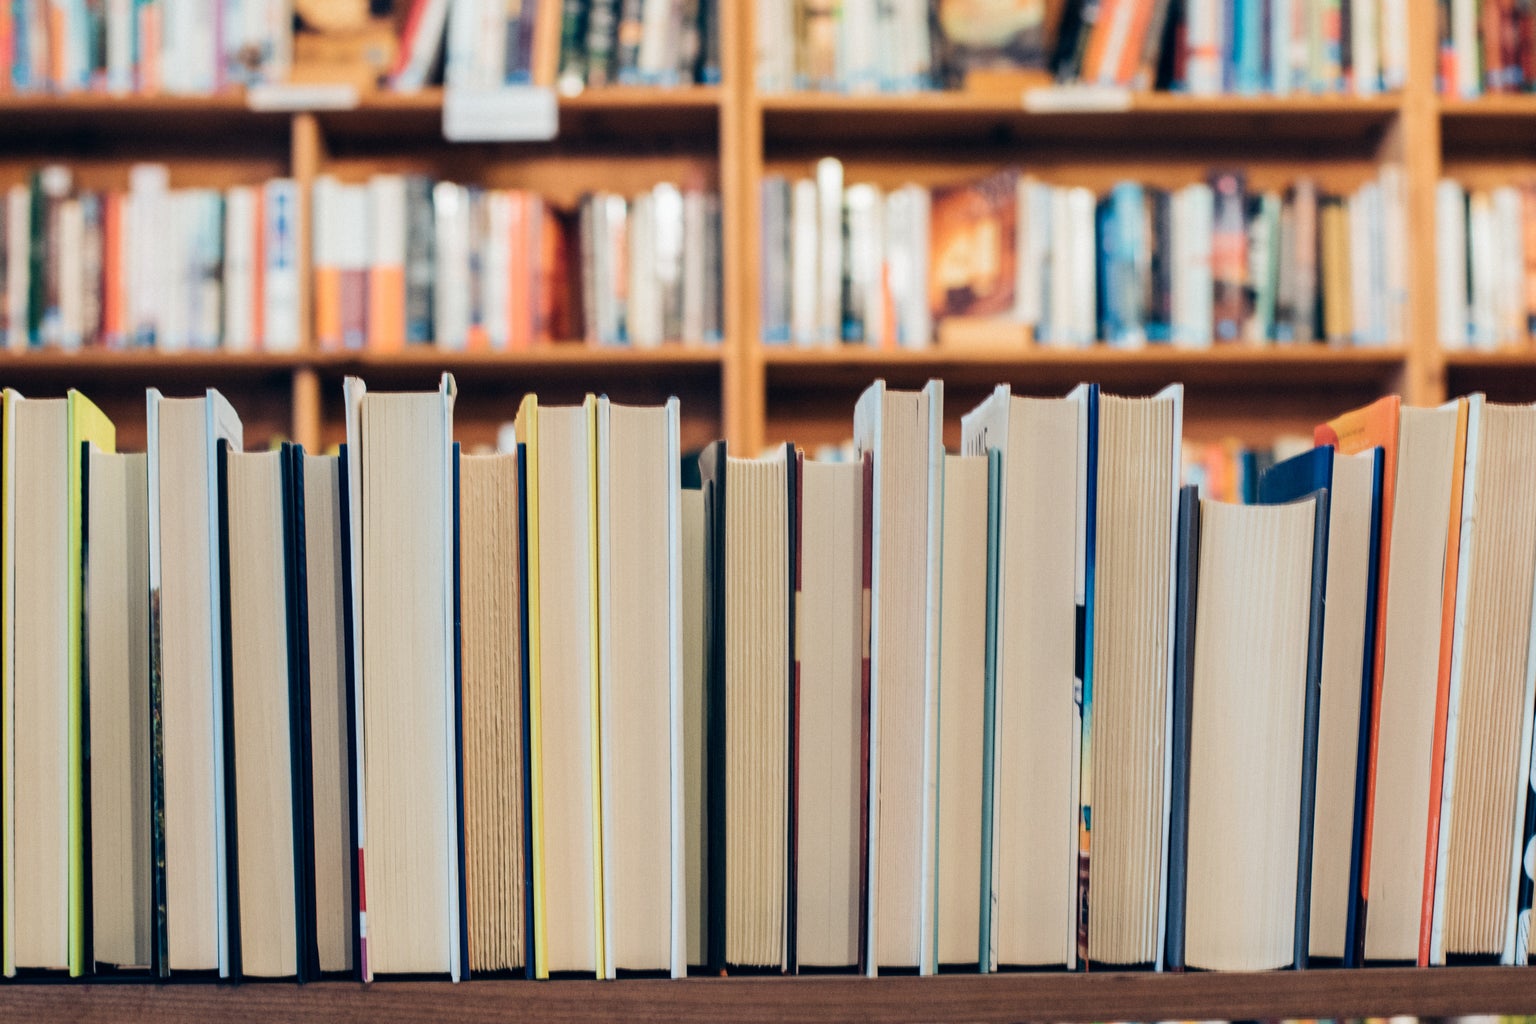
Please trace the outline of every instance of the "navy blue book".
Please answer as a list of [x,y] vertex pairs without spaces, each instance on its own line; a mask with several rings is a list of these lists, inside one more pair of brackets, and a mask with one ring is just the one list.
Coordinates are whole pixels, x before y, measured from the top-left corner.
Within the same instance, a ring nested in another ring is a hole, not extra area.
[[1177,570],[1175,603],[1173,684],[1172,777],[1170,787],[1169,863],[1167,914],[1165,938],[1165,967],[1172,972],[1184,970],[1184,934],[1187,887],[1189,778],[1190,772],[1190,705],[1192,693],[1194,637],[1198,575],[1200,502],[1196,486],[1182,486],[1179,496]]
[[1380,447],[1347,457],[1324,445],[1267,469],[1259,482],[1258,499],[1265,504],[1289,501],[1322,489],[1330,494],[1329,546],[1327,555],[1328,619],[1324,639],[1316,761],[1323,792],[1352,794],[1348,802],[1325,800],[1314,821],[1310,955],[1317,959],[1358,967],[1363,955],[1364,907],[1361,878],[1372,690],[1384,456]]

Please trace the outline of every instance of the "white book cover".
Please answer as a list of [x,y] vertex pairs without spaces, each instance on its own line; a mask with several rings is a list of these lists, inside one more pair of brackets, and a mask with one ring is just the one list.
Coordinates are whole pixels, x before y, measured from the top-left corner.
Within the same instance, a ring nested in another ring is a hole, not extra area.
[[810,179],[800,179],[794,183],[791,195],[791,249],[790,266],[791,288],[790,298],[791,336],[794,344],[801,347],[813,347],[818,341],[820,313],[819,300],[818,192],[816,183]]
[[1083,187],[1068,189],[1069,229],[1077,240],[1072,252],[1072,265],[1067,269],[1070,276],[1070,313],[1069,344],[1076,347],[1091,347],[1097,339],[1097,253],[1095,243],[1095,197],[1092,191]]
[[470,226],[469,195],[467,189],[451,182],[438,182],[433,188],[436,240],[433,298],[434,336],[437,347],[447,351],[461,351],[467,346],[470,314]]
[[449,0],[445,42],[444,85],[450,89],[473,89],[485,84],[478,79],[476,64],[477,38],[480,33],[480,8],[484,0]]
[[265,351],[290,352],[298,348],[300,340],[299,309],[299,203],[298,184],[292,179],[272,179],[265,183],[261,200],[264,264],[262,275],[263,294],[257,299],[263,304],[263,334],[257,341]]
[[1278,96],[1289,95],[1293,90],[1293,68],[1291,60],[1293,47],[1292,31],[1294,27],[1293,6],[1303,6],[1307,0],[1270,0],[1268,38],[1270,46],[1269,61],[1271,72],[1271,91]]
[[131,250],[128,262],[128,321],[133,344],[152,345],[158,342],[164,316],[170,279],[175,272],[174,225],[171,218],[168,168],[162,164],[135,164],[129,172],[129,195],[125,231]]
[[134,0],[107,0],[105,34],[107,86],[109,92],[120,95],[130,92],[134,85]]
[[1439,345],[1449,350],[1460,350],[1467,346],[1467,277],[1466,198],[1463,188],[1453,179],[1442,179],[1436,187],[1436,255],[1437,329]]
[[[662,182],[644,195],[651,239],[649,254],[642,265],[630,260],[629,269],[632,275],[643,267],[647,272],[653,307],[649,338],[653,345],[676,340],[681,329],[687,247],[685,232],[687,210],[682,192],[672,183]],[[702,324],[702,293],[700,293],[698,315]],[[698,212],[703,214],[701,195]],[[702,234],[702,215],[698,225]]]
[[[673,29],[673,6],[670,0],[642,0],[642,31],[638,56],[638,66],[643,80],[653,82],[660,81],[675,71],[676,45]],[[780,31],[786,26],[782,20],[775,28]],[[789,4],[779,4],[781,11],[788,8]]]
[[443,44],[450,0],[426,0],[415,36],[408,40],[402,40],[402,45],[410,44],[397,73],[391,77],[391,87],[400,91],[417,91],[424,87],[439,49]]
[[15,351],[24,350],[28,347],[27,313],[30,284],[30,198],[27,186],[18,184],[10,187],[6,193],[5,237],[2,241],[6,248],[6,293],[0,300],[6,303],[7,333],[1,341],[7,349]]
[[257,188],[237,185],[229,189],[225,195],[223,284],[224,288],[223,345],[230,352],[244,352],[252,350],[256,343],[253,335],[255,303],[257,220],[259,205]]
[[1478,0],[1452,0],[1451,23],[1451,33],[1454,56],[1455,81],[1445,85],[1447,91],[1463,98],[1476,98],[1482,91],[1479,57]]
[[1187,50],[1186,81],[1189,92],[1197,96],[1219,95],[1223,90],[1223,67],[1226,59],[1222,49],[1225,32],[1222,15],[1224,8],[1223,0],[1187,0],[1185,21]]
[[818,241],[817,340],[822,346],[835,346],[841,341],[843,273],[845,260],[844,247],[844,183],[843,166],[839,160],[829,157],[819,160],[816,166],[816,181],[818,208]]
[[1525,303],[1525,261],[1522,198],[1518,187],[1506,185],[1495,189],[1492,194],[1497,266],[1495,307],[1497,343],[1502,346],[1522,345],[1527,339]]
[[480,240],[483,314],[488,343],[492,350],[501,351],[508,347],[511,325],[510,290],[510,272],[512,257],[512,198],[506,191],[490,190],[484,194],[486,231]]
[[[1401,164],[1387,163],[1380,168],[1377,204],[1380,214],[1380,229],[1374,233],[1377,251],[1381,255],[1385,285],[1378,293],[1378,302],[1381,306],[1379,330],[1385,344],[1397,345],[1406,343],[1406,306],[1408,298],[1408,269],[1410,248],[1407,236],[1406,215],[1406,192]],[[1519,263],[1519,272],[1523,281],[1523,263]],[[1523,330],[1523,306],[1521,321]]]
[[1176,221],[1174,229],[1184,240],[1184,261],[1178,269],[1182,270],[1185,319],[1183,323],[1185,334],[1179,339],[1192,348],[1209,348],[1213,343],[1214,298],[1212,272],[1212,234],[1214,215],[1214,192],[1206,183],[1196,183],[1181,191],[1183,223]]
[[1408,0],[1380,0],[1381,6],[1379,17],[1382,30],[1381,47],[1381,58],[1383,86],[1388,91],[1403,89],[1407,79],[1409,60],[1408,25],[1409,19]]
[[1378,17],[1380,0],[1353,0],[1349,9],[1350,23],[1351,64],[1354,92],[1358,95],[1374,95],[1381,90],[1380,42]]
[[58,345],[65,351],[78,350],[82,345],[83,313],[87,283],[84,278],[84,221],[81,203],[77,197],[64,200],[59,206],[57,224],[59,292],[59,324]]

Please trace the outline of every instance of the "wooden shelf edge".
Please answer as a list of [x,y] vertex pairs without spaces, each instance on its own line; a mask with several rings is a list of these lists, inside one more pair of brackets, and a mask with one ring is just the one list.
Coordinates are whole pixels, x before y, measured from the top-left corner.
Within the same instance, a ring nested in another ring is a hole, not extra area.
[[1456,369],[1536,369],[1536,350],[1503,350],[1501,351],[1448,351],[1443,354],[1446,367]]
[[216,1019],[225,1024],[273,1020],[354,1022],[455,1020],[472,1024],[521,1021],[560,1022],[622,1020],[633,1022],[827,1022],[856,1020],[873,1024],[925,1021],[972,1022],[1294,1018],[1412,1015],[1426,1017],[1479,1013],[1522,1014],[1536,1011],[1536,973],[1528,968],[1468,968],[1329,970],[1259,974],[1148,973],[955,975],[870,979],[851,977],[526,982],[491,980],[452,985],[446,982],[353,983],[209,985],[18,984],[0,988],[0,1014],[36,1022],[153,1020],[166,1024]]
[[774,114],[816,113],[877,114],[906,114],[971,113],[1035,117],[1115,115],[1130,113],[1230,116],[1305,114],[1391,115],[1400,111],[1402,100],[1396,93],[1371,96],[1301,94],[1288,96],[1193,96],[1180,93],[1158,92],[1132,93],[1126,109],[1027,111],[1022,95],[934,90],[903,93],[854,94],[816,91],[767,94],[756,98],[763,112]]
[[1324,366],[1396,367],[1408,357],[1404,348],[1336,348],[1317,346],[1238,346],[1195,349],[1160,346],[1137,349],[1119,349],[1103,346],[1081,349],[1034,346],[1012,350],[947,349],[940,347],[917,350],[885,350],[855,346],[835,348],[806,348],[767,346],[761,348],[765,363],[771,366],[933,365],[961,365],[1015,367],[1034,365],[1083,366],[1213,367]]
[[329,370],[351,368],[372,369],[439,367],[450,371],[459,367],[548,368],[622,366],[682,367],[716,365],[723,359],[724,346],[669,346],[647,349],[560,343],[522,351],[455,351],[426,347],[393,353],[343,352],[296,352],[292,353],[199,351],[169,353],[153,350],[0,352],[0,376],[57,375],[73,371],[98,372],[159,370],[178,377],[195,371],[212,374],[312,369]]

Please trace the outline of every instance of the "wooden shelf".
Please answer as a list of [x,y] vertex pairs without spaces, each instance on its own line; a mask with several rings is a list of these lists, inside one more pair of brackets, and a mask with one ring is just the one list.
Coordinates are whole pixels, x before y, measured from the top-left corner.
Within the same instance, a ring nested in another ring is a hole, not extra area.
[[1082,379],[1136,389],[1155,388],[1171,382],[1267,389],[1292,386],[1385,384],[1403,369],[1407,351],[1400,348],[1353,348],[1250,346],[1195,350],[1164,347],[1124,350],[1102,346],[1090,349],[1025,348],[1014,352],[922,350],[890,352],[851,346],[837,349],[764,348],[763,355],[769,383],[806,387],[866,384],[877,375],[906,385],[932,375],[959,383],[1009,382],[1027,387],[1068,386]]
[[1196,97],[1174,93],[1133,93],[1125,109],[1027,111],[1022,97],[954,92],[858,95],[806,92],[763,96],[759,101],[766,145],[828,143],[852,141],[981,142],[1160,142],[1202,139],[1228,145],[1239,142],[1345,141],[1374,143],[1398,115],[1402,102],[1395,96]]
[[1494,94],[1472,99],[1442,97],[1437,100],[1444,149],[1452,152],[1469,148],[1529,153],[1536,149],[1536,94]]
[[1528,968],[1389,968],[1348,971],[1324,970],[1262,974],[1011,974],[867,979],[851,977],[588,981],[381,982],[369,987],[352,983],[209,985],[11,985],[0,989],[0,1014],[36,1022],[154,1020],[165,1024],[209,1020],[230,1024],[265,1021],[398,1022],[450,1019],[466,1023],[619,1020],[634,1022],[769,1024],[793,1021],[883,1024],[937,1020],[1000,1024],[1022,1020],[1067,1021],[1359,1017],[1407,1014],[1424,1017],[1478,1013],[1525,1014],[1536,1011],[1536,973]]

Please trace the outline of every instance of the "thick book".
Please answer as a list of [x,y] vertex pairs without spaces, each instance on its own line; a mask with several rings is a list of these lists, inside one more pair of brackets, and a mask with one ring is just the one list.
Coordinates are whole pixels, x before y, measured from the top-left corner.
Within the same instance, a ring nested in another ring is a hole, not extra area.
[[231,405],[215,390],[199,398],[164,398],[152,388],[148,393],[149,574],[151,614],[152,839],[157,911],[155,964],[161,976],[180,971],[230,973],[230,915],[227,865],[225,715],[222,670],[223,619],[218,567],[221,528],[217,515],[217,450],[221,441],[238,450],[243,428]]
[[1439,769],[1432,762],[1438,736],[1444,737],[1444,711],[1437,711],[1443,678],[1448,678],[1448,658],[1442,664],[1442,645],[1449,645],[1446,614],[1454,615],[1455,562],[1459,549],[1460,498],[1466,416],[1462,401],[1431,409],[1401,407],[1395,396],[1345,415],[1318,428],[1318,439],[1348,453],[1379,445],[1385,449],[1384,479],[1392,481],[1390,492],[1384,487],[1376,677],[1368,774],[1367,825],[1361,884],[1368,898],[1363,955],[1368,960],[1416,961],[1432,909],[1433,861],[1425,856],[1431,824],[1431,792],[1435,793],[1433,819],[1438,820]]
[[937,933],[935,956],[939,965],[978,968],[986,963],[980,917],[983,901],[991,899],[982,876],[985,795],[989,787],[983,773],[986,744],[987,639],[992,632],[988,620],[988,532],[990,452],[966,455],[948,454],[944,458],[940,597],[941,603],[938,702],[941,710],[937,775],[935,922]]
[[801,511],[797,549],[795,749],[796,821],[795,876],[797,967],[856,969],[863,961],[865,813],[868,705],[865,677],[867,630],[866,460],[836,462],[804,461],[800,484]]
[[1082,607],[1081,741],[1078,908],[1078,957],[1081,964],[1153,966],[1163,959],[1171,765],[1172,685],[1179,457],[1182,441],[1183,389],[1176,384],[1146,399],[1089,394],[1084,417],[1087,477],[1082,492],[1086,552]]
[[1350,456],[1323,445],[1267,468],[1258,482],[1258,498],[1264,502],[1286,501],[1325,488],[1329,493],[1327,616],[1321,673],[1317,765],[1317,795],[1313,824],[1313,860],[1308,958],[1356,965],[1364,910],[1359,888],[1366,815],[1366,773],[1369,747],[1376,626],[1378,552],[1380,541],[1383,449],[1375,446]]
[[618,972],[662,972],[678,978],[686,972],[683,882],[683,702],[681,664],[680,492],[679,405],[677,398],[655,406],[624,406],[602,397],[596,403],[596,489],[600,735],[604,969],[610,979]]
[[451,435],[455,385],[446,373],[437,392],[369,394],[360,378],[346,378],[348,509],[353,632],[355,755],[359,764],[356,823],[361,976],[365,981],[384,974],[445,974],[456,980],[465,974],[460,771],[461,753],[456,616],[458,609],[454,556],[457,528],[457,461]]
[[873,974],[886,967],[933,971],[933,851],[937,730],[939,535],[942,519],[942,382],[932,381],[921,391],[894,391],[878,380],[860,396],[854,414],[855,449],[871,455],[873,463],[872,505],[871,710],[869,762],[869,910],[867,970]]
[[1189,756],[1184,924],[1184,962],[1191,967],[1218,970],[1261,970],[1306,966],[1317,718],[1326,555],[1327,493],[1318,492],[1303,499],[1274,505],[1234,505],[1207,500],[1201,503],[1193,654],[1189,681]]
[[568,972],[606,976],[602,881],[602,816],[599,711],[597,499],[595,485],[597,398],[590,396],[579,406],[550,406],[530,395],[523,401],[516,418],[517,441],[526,448],[526,527],[528,536],[527,643],[529,650],[530,736],[529,756],[534,925],[533,950],[535,977]]
[[1524,839],[1526,772],[1510,752],[1528,744],[1533,704],[1529,648],[1532,592],[1536,582],[1536,511],[1527,473],[1536,436],[1536,406],[1485,403],[1475,394],[1470,400],[1458,589],[1448,705],[1446,740],[1430,962],[1443,965],[1450,958],[1514,962],[1517,933],[1516,899]]
[[468,906],[470,968],[474,973],[521,972],[530,965],[528,935],[524,929],[529,895],[524,885],[529,840],[525,825],[524,663],[521,481],[517,450],[497,454],[460,457],[461,500],[460,511],[461,634],[463,674],[465,880]]
[[6,568],[3,598],[3,743],[5,750],[3,831],[5,975],[36,968],[79,976],[86,970],[86,830],[84,776],[87,734],[82,637],[82,480],[85,445],[109,453],[115,448],[115,427],[88,399],[75,390],[60,399],[27,400],[8,388],[3,395],[3,557]]
[[292,473],[292,448],[253,453],[231,452],[226,441],[218,449],[218,499],[221,541],[219,562],[222,615],[225,758],[231,930],[230,974],[235,977],[300,978],[309,974],[314,932],[309,792],[305,774],[307,679],[305,624],[299,594],[295,479]]
[[997,453],[999,467],[995,629],[992,634],[995,687],[992,727],[987,739],[992,746],[990,871],[984,882],[990,914],[987,966],[1076,966],[1075,890],[1077,878],[1077,762],[1081,728],[1076,700],[1078,594],[1085,569],[1084,422],[1090,390],[1084,387],[1059,400],[1014,396],[1007,385],[999,385],[990,397],[961,419],[964,450],[969,454]]
[[152,907],[150,845],[150,783],[148,509],[146,456],[139,454],[116,454],[91,445],[82,473],[85,634],[83,639],[89,751],[88,790],[90,909],[88,958],[95,973],[148,969],[151,963]]
[[792,591],[794,558],[795,456],[792,446],[778,447],[760,459],[735,459],[720,440],[703,450],[699,463],[704,500],[706,549],[705,609],[708,866],[708,961],[713,969],[786,970],[790,969],[789,925],[794,899],[790,889],[791,719],[793,636]]

